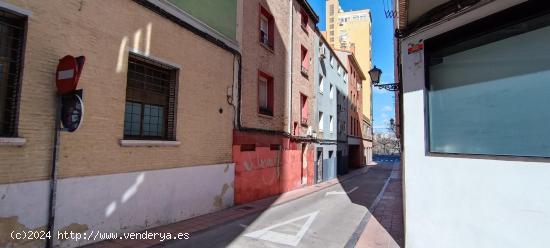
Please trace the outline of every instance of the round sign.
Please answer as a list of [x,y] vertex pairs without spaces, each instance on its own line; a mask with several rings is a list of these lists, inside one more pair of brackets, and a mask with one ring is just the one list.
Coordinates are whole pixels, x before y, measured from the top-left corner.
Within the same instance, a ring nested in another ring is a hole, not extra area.
[[67,55],[60,60],[57,67],[56,76],[56,84],[59,94],[66,94],[71,92],[75,90],[77,86],[78,80],[79,70],[78,66],[77,61],[73,56]]
[[72,132],[76,131],[79,127],[83,121],[84,113],[84,105],[82,99],[77,93],[68,95],[62,97],[62,104],[61,121],[63,126],[67,131]]

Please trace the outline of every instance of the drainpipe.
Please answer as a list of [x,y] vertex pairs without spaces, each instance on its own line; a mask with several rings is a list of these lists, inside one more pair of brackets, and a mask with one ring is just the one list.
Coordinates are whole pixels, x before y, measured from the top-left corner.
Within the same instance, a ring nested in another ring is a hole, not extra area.
[[290,136],[292,136],[292,65],[293,43],[293,0],[289,0],[289,35],[290,47],[288,51],[288,59],[287,64],[288,76],[287,80],[288,84],[287,90],[288,104],[288,120],[287,131]]
[[49,248],[53,247],[53,241],[54,237],[58,237],[54,234],[55,212],[56,197],[57,177],[57,168],[59,153],[59,143],[61,127],[60,128],[61,110],[61,96],[56,95],[56,110],[55,125],[54,143],[52,155],[52,163],[50,179],[49,211],[48,227],[48,231],[51,236],[47,241],[46,247]]

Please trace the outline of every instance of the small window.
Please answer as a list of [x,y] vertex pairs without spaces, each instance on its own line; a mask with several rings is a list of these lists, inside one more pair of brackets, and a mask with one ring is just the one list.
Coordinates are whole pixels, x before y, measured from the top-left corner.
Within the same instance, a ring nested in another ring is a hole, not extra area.
[[240,151],[255,151],[256,147],[256,145],[254,144],[242,144],[240,147]]
[[260,43],[272,49],[274,48],[274,19],[272,15],[264,8],[260,7],[261,11],[260,16],[260,35],[259,39]]
[[9,13],[4,11],[0,11],[0,101],[0,137],[18,137],[17,124],[19,104],[19,94],[21,86],[22,58],[23,56],[24,32],[25,34],[26,19]]
[[307,96],[303,94],[302,93],[300,98],[301,100],[300,105],[301,103],[301,114],[300,118],[302,126],[303,125],[308,125],[308,109]]
[[330,84],[329,89],[329,95],[330,99],[334,99],[334,88],[333,84]]
[[301,71],[303,75],[307,77],[309,68],[309,58],[308,51],[303,45],[301,48]]
[[128,61],[128,66],[124,128],[124,139],[152,139],[175,140],[176,100],[178,69],[135,54],[130,54]]
[[324,90],[324,77],[321,75],[319,75],[319,93],[321,93],[322,94]]
[[329,129],[330,133],[333,133],[334,131],[334,122],[332,114],[329,118]]
[[323,112],[320,111],[319,113],[318,128],[320,132],[322,132],[324,128],[324,119]]
[[331,67],[334,67],[335,65],[335,59],[333,55],[331,53],[330,62]]
[[273,112],[274,100],[274,93],[273,78],[267,74],[259,71],[258,84],[258,91],[259,113],[264,115],[273,116],[274,110]]

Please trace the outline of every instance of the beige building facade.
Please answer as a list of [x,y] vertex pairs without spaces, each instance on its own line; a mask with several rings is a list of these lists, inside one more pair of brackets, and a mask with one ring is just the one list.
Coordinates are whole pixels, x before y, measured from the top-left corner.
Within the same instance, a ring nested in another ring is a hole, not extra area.
[[[83,89],[84,121],[75,133],[61,132],[57,168],[56,216],[54,230],[118,232],[131,232],[174,222],[232,206],[234,172],[231,153],[234,108],[228,100],[233,93],[236,80],[236,54],[240,49],[240,28],[233,38],[218,32],[172,5],[153,3],[156,1],[60,1],[30,1],[10,0],[0,3],[0,10],[4,17],[0,25],[17,23],[23,32],[21,58],[9,66],[20,68],[20,80],[11,82],[19,87],[17,106],[16,131],[0,136],[0,230],[46,230],[48,225],[49,195],[54,143],[54,126],[56,101],[55,72],[58,60],[66,55],[87,57],[77,89]],[[0,247],[23,245],[42,248],[44,242],[39,240],[29,241],[13,240],[8,236],[0,235]],[[170,85],[168,89],[157,91],[155,97],[141,99],[147,89],[135,85],[140,82],[144,84]],[[56,240],[54,244],[63,247],[73,247],[91,243],[87,240]],[[141,129],[132,126],[132,106],[141,106],[141,125]],[[236,1],[237,6],[235,22],[240,23],[242,1]],[[169,98],[167,107],[154,102]],[[219,43],[212,43],[208,37],[216,37]]]

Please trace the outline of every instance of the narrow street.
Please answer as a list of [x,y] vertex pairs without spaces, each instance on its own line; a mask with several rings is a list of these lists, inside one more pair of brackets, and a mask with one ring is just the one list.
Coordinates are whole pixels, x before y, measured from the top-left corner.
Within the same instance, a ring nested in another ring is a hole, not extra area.
[[[251,215],[211,228],[192,234],[190,240],[181,240],[161,244],[162,247],[354,247],[368,224],[375,219],[368,210],[373,208],[378,203],[385,200],[388,205],[388,200],[380,192],[387,189],[392,179],[392,175],[399,170],[399,163],[385,163],[370,168],[367,173],[356,176],[344,182],[287,203],[272,207],[263,212]],[[388,221],[379,219],[383,224]],[[392,199],[398,201],[402,199]]]

